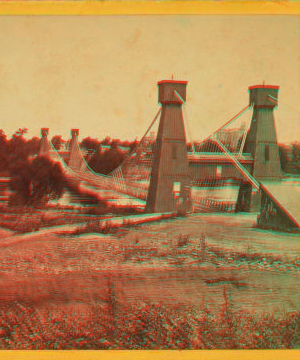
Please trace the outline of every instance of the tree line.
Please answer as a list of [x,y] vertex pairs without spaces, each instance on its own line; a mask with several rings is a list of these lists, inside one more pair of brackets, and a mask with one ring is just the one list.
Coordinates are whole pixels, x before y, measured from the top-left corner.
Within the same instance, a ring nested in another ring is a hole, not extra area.
[[[40,144],[40,140],[37,136],[26,140],[27,128],[20,128],[8,139],[4,131],[0,129],[0,175],[5,175],[10,177],[10,187],[13,192],[10,201],[10,205],[29,205],[29,206],[46,204],[50,200],[59,199],[68,185],[63,173],[60,163],[54,163],[47,157],[38,156]],[[85,152],[86,160],[91,168],[96,172],[103,174],[108,174],[123,162],[124,158],[137,146],[137,141],[122,141],[118,139],[111,139],[107,137],[101,141],[88,137],[81,141],[80,146]],[[62,150],[67,141],[63,140],[61,135],[54,135],[51,140],[54,147],[58,150]]]
[[[48,158],[37,156],[39,152],[40,140],[37,136],[26,140],[27,128],[20,128],[8,139],[3,130],[0,129],[0,174],[6,174],[10,176],[10,186],[14,193],[11,199],[11,204],[33,205],[46,203],[52,199],[57,199],[61,197],[67,185],[60,164],[54,163]],[[96,172],[102,174],[107,175],[122,163],[127,156],[138,146],[138,141],[123,141],[107,137],[102,140],[96,138],[86,137],[79,144],[85,155],[86,160],[91,169]],[[282,171],[287,174],[300,174],[300,142],[293,142],[290,144],[279,144],[279,153]],[[67,142],[63,140],[61,135],[54,135],[51,140],[53,145],[57,150],[61,150]],[[190,143],[187,148],[191,149]]]
[[282,171],[287,174],[300,174],[300,142],[293,142],[290,144],[279,144],[279,153]]
[[[96,172],[102,174],[106,175],[108,174],[121,164],[131,151],[137,146],[138,142],[137,140],[133,141],[122,141],[119,139],[112,139],[109,137],[105,137],[102,141],[96,138],[86,137],[79,144],[80,148],[84,151],[85,155],[85,159],[91,169]],[[61,135],[55,135],[51,140],[52,144],[58,151],[63,149],[67,142],[63,140]]]

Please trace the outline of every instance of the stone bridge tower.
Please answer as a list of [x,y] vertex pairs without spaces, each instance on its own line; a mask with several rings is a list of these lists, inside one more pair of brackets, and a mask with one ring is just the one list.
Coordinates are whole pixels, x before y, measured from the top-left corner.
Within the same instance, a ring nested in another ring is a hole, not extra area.
[[191,202],[190,197],[190,183],[188,166],[186,136],[182,112],[182,106],[186,99],[186,81],[164,80],[158,82],[159,94],[159,102],[162,106],[162,110],[160,120],[155,146],[153,163],[150,182],[145,211],[149,213],[172,212],[176,212],[180,214],[184,214],[189,211]]
[[50,146],[48,138],[49,128],[41,128],[41,136],[39,152],[39,156],[49,156],[50,154],[51,146]]
[[71,139],[69,145],[69,156],[68,165],[71,169],[75,171],[77,170],[81,170],[83,166],[83,160],[78,145],[78,141],[79,129],[71,129]]
[[[245,142],[244,153],[251,153],[253,160],[252,176],[258,181],[280,181],[282,177],[279,154],[276,131],[273,112],[278,102],[278,94],[279,86],[264,85],[249,86],[249,101],[254,110],[249,131]],[[244,211],[257,211],[260,207],[260,194],[251,191],[250,184],[241,186],[240,196],[245,199],[239,198],[239,207],[242,200],[246,202]]]
[[261,85],[249,87],[250,97],[250,105],[253,105],[254,109],[253,115],[249,132],[246,139],[244,150],[245,153],[251,153],[254,160],[252,176],[257,180],[281,180],[281,171],[278,146],[273,112],[275,107],[277,106],[279,86]]

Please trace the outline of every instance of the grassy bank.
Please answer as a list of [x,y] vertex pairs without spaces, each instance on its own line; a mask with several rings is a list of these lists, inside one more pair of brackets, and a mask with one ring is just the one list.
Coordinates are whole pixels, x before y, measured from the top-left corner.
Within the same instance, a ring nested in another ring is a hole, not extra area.
[[61,207],[57,206],[53,207],[38,208],[28,207],[0,207],[0,228],[8,229],[17,233],[26,233],[36,231],[43,228],[64,225],[70,225],[82,223],[87,223],[86,229],[96,227],[97,219],[109,218],[118,215],[127,215],[140,213],[140,211],[134,207],[129,206],[121,208],[110,206],[102,205],[100,206],[92,206],[79,208],[69,207]]
[[[119,230],[103,229],[93,222],[78,227],[74,233],[38,235],[33,237],[26,235],[22,241],[9,244],[1,249],[0,260],[0,349],[287,349],[300,347],[299,282],[300,258],[284,254],[260,252],[259,248],[236,246],[236,242],[225,242],[226,237],[239,235],[232,232],[244,231],[245,223],[238,217],[219,217],[224,223],[208,224],[209,219],[216,222],[216,217],[207,217],[176,219],[137,226],[130,225]],[[212,240],[215,233],[222,237],[223,241]],[[248,234],[265,234],[251,228]],[[229,221],[235,221],[234,226]]]
[[147,302],[124,305],[115,301],[112,288],[105,307],[93,303],[89,305],[85,312],[77,312],[65,310],[47,310],[39,311],[33,308],[26,307],[18,303],[0,308],[0,349],[290,349],[300,348],[300,313],[290,313],[278,317],[274,315],[239,312],[232,312],[227,295],[224,292],[224,304],[222,310],[218,313],[213,313],[205,305],[200,310],[190,306],[176,305],[166,307],[160,303],[153,304]]

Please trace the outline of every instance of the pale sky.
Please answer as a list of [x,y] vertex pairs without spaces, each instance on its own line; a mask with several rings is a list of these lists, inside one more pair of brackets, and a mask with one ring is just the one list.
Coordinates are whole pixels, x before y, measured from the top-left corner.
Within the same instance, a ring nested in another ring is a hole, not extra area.
[[0,16],[0,127],[9,136],[20,127],[28,127],[28,137],[39,136],[40,127],[50,127],[50,137],[59,133],[67,140],[71,128],[80,128],[80,139],[88,136],[102,138],[107,135],[113,138],[130,139],[140,138],[146,130],[158,109],[157,96],[157,82],[164,79],[188,80],[186,109],[188,125],[193,139],[201,140],[237,113],[248,104],[248,86],[260,84],[279,85],[279,108],[274,112],[279,142],[300,141],[300,75],[300,24],[298,16],[209,16],[205,15],[183,16],[131,16]]

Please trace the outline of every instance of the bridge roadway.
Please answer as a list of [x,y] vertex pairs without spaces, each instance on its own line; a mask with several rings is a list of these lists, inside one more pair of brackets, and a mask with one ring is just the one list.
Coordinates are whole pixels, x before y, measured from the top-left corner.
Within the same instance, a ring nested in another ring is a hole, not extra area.
[[[111,190],[146,201],[148,192],[148,183],[129,181],[119,177],[109,177],[92,173],[85,163],[83,167],[84,170],[77,170],[71,169],[60,159],[64,165],[65,170],[69,178],[87,182],[96,187],[104,189]],[[227,177],[234,178],[237,180],[245,180],[242,174],[225,154],[215,153],[207,154],[200,153],[196,154],[188,154],[190,175],[192,181],[200,181],[206,178],[208,173],[211,178],[216,177],[217,166],[222,166],[222,178]],[[299,187],[289,187],[285,184],[277,181],[275,182],[262,182],[261,187],[275,202],[290,219],[299,230],[300,228],[299,206],[300,200],[300,192]],[[220,201],[199,197],[192,198],[194,211],[201,212],[235,212],[235,202],[229,201]],[[252,172],[253,160],[250,154],[235,154],[237,159],[245,168],[250,173]],[[58,160],[59,154],[51,154]],[[78,146],[78,152],[80,151]]]
[[139,183],[132,182],[105,176],[98,175],[77,170],[70,174],[69,172],[68,176],[70,179],[74,179],[87,182],[88,183],[95,187],[107,190],[112,190],[123,194],[128,196],[128,195],[138,199],[146,201],[147,200],[148,188],[147,184]]

